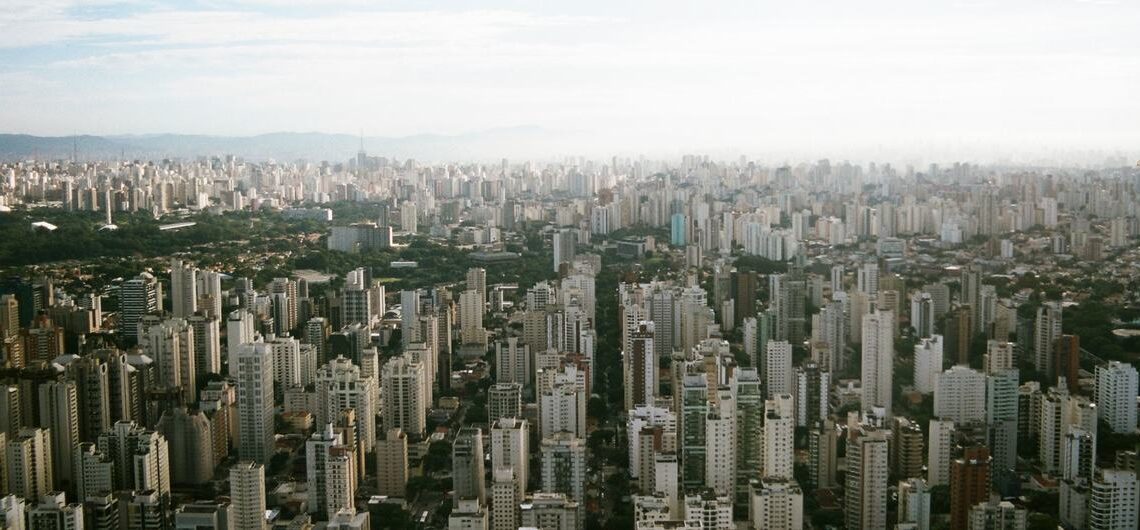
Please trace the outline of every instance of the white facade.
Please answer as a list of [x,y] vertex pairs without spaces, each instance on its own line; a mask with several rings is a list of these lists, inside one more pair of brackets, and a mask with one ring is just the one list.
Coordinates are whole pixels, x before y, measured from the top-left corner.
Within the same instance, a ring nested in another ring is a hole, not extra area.
[[915,390],[923,394],[930,394],[934,392],[937,377],[943,370],[943,337],[939,335],[932,335],[928,338],[922,339],[914,345],[914,372],[913,377]]
[[936,380],[934,396],[934,416],[960,423],[980,422],[985,420],[986,406],[986,378],[984,374],[965,366],[957,365],[939,374]]
[[894,312],[888,310],[862,315],[862,362],[861,369],[863,389],[862,409],[867,410],[873,407],[882,407],[890,416],[892,408],[893,387],[894,331],[895,320]]
[[1096,366],[1096,399],[1099,417],[1106,422],[1113,432],[1120,433],[1130,433],[1136,430],[1137,424],[1138,371],[1134,365],[1113,361],[1105,365]]

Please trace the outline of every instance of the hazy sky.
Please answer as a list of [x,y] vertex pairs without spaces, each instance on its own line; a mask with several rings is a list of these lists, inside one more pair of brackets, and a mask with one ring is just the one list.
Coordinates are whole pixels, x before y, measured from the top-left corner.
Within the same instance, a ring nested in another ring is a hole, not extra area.
[[934,145],[998,146],[1011,149],[1084,148],[1137,150],[1140,145],[1140,1],[1029,0],[622,1],[367,1],[271,0],[191,2],[0,0],[0,131],[49,135],[171,132],[244,135],[275,131],[363,132],[379,136],[465,132],[524,125],[572,132],[629,149],[695,147],[819,150],[874,146],[911,149]]

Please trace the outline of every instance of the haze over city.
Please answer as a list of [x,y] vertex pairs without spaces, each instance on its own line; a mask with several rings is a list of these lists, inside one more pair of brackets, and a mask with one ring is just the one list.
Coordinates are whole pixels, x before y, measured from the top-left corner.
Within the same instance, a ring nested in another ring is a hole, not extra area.
[[310,1],[86,2],[6,1],[0,22],[5,37],[0,44],[0,130],[45,136],[175,133],[235,136],[291,131],[398,137],[425,134],[453,135],[516,127],[536,128],[528,142],[514,145],[514,156],[581,154],[673,154],[690,151],[808,158],[1010,161],[1050,160],[1101,163],[1108,155],[1139,159],[1140,44],[1132,37],[1140,8],[1135,2],[1057,0],[984,2],[829,1],[797,3],[757,1],[411,2]]

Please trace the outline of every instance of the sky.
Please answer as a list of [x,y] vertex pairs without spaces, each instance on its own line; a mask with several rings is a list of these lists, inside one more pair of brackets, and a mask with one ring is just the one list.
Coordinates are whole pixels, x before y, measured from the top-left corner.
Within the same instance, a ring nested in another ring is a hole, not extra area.
[[719,1],[629,0],[524,1],[210,0],[173,2],[136,1],[0,0],[0,131],[42,135],[174,133],[248,135],[279,131],[315,131],[390,136],[465,133],[530,125],[582,144],[581,149],[640,150],[705,149],[818,153],[870,150],[1041,153],[1057,150],[1140,151],[1140,2],[1129,0],[895,0]]

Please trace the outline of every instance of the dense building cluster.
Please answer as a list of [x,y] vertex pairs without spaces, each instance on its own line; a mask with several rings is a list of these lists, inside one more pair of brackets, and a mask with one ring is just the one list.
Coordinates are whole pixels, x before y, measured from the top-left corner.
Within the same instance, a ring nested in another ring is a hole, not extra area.
[[[344,164],[252,163],[235,157],[104,163],[25,162],[0,165],[0,216],[37,211],[28,239],[52,233],[51,215],[100,212],[91,229],[115,232],[117,216],[149,212],[169,230],[194,230],[187,216],[251,214],[315,226],[310,245],[274,252],[331,256],[353,266],[343,271],[292,270],[271,279],[236,275],[233,263],[208,263],[187,251],[105,282],[75,282],[83,264],[6,267],[0,290],[0,527],[21,529],[448,528],[452,530],[728,529],[1027,529],[1036,514],[1071,529],[1135,529],[1140,508],[1137,353],[1126,348],[1136,324],[1117,317],[1113,337],[1080,336],[1065,320],[1101,303],[1130,310],[1136,302],[1139,172],[1127,169],[1043,171],[958,165],[921,169],[822,161],[790,167],[685,155],[678,163],[643,159],[567,160],[559,164],[435,165],[360,155]],[[365,260],[415,247],[464,251],[465,272],[440,282],[390,273],[405,269],[432,273],[432,256],[365,265]],[[541,257],[544,277],[520,284],[521,260]],[[349,204],[368,219],[339,219],[332,210]],[[1089,351],[1085,344],[1126,343],[1123,352]]]

